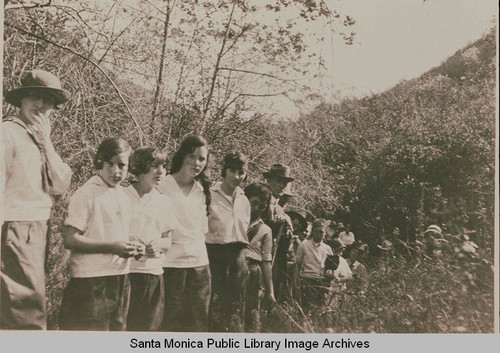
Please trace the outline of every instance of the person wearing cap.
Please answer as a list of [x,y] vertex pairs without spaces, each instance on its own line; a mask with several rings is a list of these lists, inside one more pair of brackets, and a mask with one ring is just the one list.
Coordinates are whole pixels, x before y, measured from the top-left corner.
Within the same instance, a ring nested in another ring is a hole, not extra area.
[[70,98],[70,93],[61,87],[61,82],[56,76],[46,71],[32,70],[22,77],[21,86],[5,93],[5,100],[19,109],[16,116],[5,118],[2,123],[2,145],[4,153],[2,160],[2,204],[4,212],[4,222],[2,226],[1,253],[0,329],[46,329],[45,278],[44,270],[47,253],[49,227],[48,222],[52,205],[51,195],[62,195],[70,186],[72,174],[70,167],[64,163],[55,150],[50,137],[51,129],[50,117],[55,109]]
[[329,287],[327,279],[325,275],[325,264],[327,257],[333,255],[332,249],[322,241],[326,233],[327,220],[320,218],[313,222],[312,226],[311,237],[300,244],[297,250],[296,259],[301,283],[302,305],[307,308],[311,303],[318,305],[322,304],[323,299]]
[[284,208],[279,203],[280,197],[290,182],[295,180],[290,174],[290,167],[278,163],[272,165],[269,170],[263,173],[272,193],[268,216],[264,221],[272,230],[274,243],[273,252],[273,259],[272,263],[275,298],[279,301],[284,298],[284,294],[286,294],[287,280],[287,252],[289,248],[293,232],[293,227],[290,218],[285,212]]
[[424,233],[424,238],[423,240],[425,252],[429,255],[439,256],[442,254],[442,250],[443,244],[448,243],[448,241],[444,238],[441,227],[434,225],[430,225]]
[[[229,320],[233,322],[242,319],[240,307],[245,282],[248,275],[248,267],[243,250],[248,244],[247,231],[249,226],[251,214],[250,204],[240,185],[246,179],[247,171],[247,157],[239,152],[231,152],[226,155],[223,162],[222,174],[223,180],[215,184],[211,189],[211,200],[210,214],[208,219],[209,231],[206,235],[206,243],[212,278],[212,294],[210,312],[210,320],[215,330],[224,329]],[[234,330],[238,328],[228,328]]]

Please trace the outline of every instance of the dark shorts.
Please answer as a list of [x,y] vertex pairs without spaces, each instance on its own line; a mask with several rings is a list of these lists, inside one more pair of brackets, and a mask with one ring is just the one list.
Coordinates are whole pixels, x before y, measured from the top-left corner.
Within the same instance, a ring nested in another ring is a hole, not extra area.
[[110,276],[83,278],[72,278],[69,282],[64,292],[59,315],[59,329],[64,330],[123,331],[126,327],[128,310],[130,297],[130,281],[128,275],[117,275],[115,276]]
[[0,329],[46,329],[45,277],[45,270],[46,249],[48,230],[48,220],[43,221],[7,221],[2,225],[1,246],[1,262]]
[[127,331],[154,331],[158,330],[163,320],[164,312],[164,286],[163,275],[159,275],[136,273],[129,273],[131,289],[129,309],[127,319]]
[[210,267],[208,265],[192,268],[164,268],[165,298],[165,308],[164,321],[161,327],[167,331],[176,331],[199,332],[207,331],[207,321],[211,289],[211,280]]

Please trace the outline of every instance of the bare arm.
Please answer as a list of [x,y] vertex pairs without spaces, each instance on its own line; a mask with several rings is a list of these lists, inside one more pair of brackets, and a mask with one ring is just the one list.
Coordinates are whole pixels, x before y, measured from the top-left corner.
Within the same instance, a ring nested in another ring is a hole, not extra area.
[[262,261],[261,266],[263,277],[264,286],[266,290],[265,295],[267,297],[268,303],[269,304],[271,305],[275,303],[273,284],[272,277],[272,270],[271,261]]
[[127,258],[136,255],[136,246],[129,242],[121,241],[117,241],[111,242],[92,239],[81,234],[81,231],[74,227],[70,226],[66,226],[64,237],[64,244],[67,249],[74,250],[85,253],[109,253],[118,255],[122,257]]
[[272,269],[270,261],[262,261],[261,266],[263,274],[264,286],[267,292],[273,292],[272,270]]

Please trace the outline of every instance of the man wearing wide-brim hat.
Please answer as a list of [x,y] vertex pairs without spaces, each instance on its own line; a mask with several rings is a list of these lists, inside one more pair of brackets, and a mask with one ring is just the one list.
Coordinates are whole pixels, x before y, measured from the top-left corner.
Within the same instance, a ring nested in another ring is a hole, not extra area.
[[293,232],[293,226],[290,218],[285,212],[283,208],[279,203],[279,199],[290,182],[294,181],[288,166],[278,163],[271,166],[263,175],[266,179],[272,193],[270,205],[270,213],[268,218],[264,221],[271,227],[275,244],[273,251],[273,277],[275,297],[278,301],[283,298],[283,294],[287,289],[287,252],[289,248]]
[[22,79],[20,86],[5,93],[5,100],[19,109],[16,116],[2,119],[2,146],[3,150],[1,183],[2,205],[4,212],[4,222],[2,226],[1,251],[1,262],[0,329],[46,329],[45,284],[45,267],[48,225],[52,203],[51,194],[62,194],[69,188],[72,174],[71,169],[61,159],[55,150],[50,137],[51,129],[50,117],[54,109],[68,100],[71,94],[61,87],[59,79],[51,73],[40,70],[29,71]]

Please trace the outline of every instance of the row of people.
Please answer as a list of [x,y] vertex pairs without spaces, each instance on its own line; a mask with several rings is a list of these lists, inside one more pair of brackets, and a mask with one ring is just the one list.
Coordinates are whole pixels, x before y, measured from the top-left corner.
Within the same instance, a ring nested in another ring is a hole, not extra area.
[[[264,301],[269,305],[285,297],[288,285],[287,270],[287,254],[292,244],[293,223],[284,210],[283,196],[293,179],[287,166],[276,164],[263,174],[267,183],[253,183],[243,190],[239,187],[246,178],[248,160],[241,152],[226,154],[222,167],[222,181],[212,185],[207,172],[209,149],[206,141],[200,136],[192,135],[185,138],[172,158],[170,172],[166,173],[168,155],[163,151],[152,147],[141,148],[133,152],[129,144],[121,139],[107,139],[101,143],[93,160],[96,174],[77,190],[71,198],[65,223],[64,244],[71,252],[70,266],[71,278],[64,292],[59,315],[59,328],[71,330],[151,330],[186,331],[225,330],[234,319],[240,319],[246,330],[258,330],[259,296],[262,281],[265,290]],[[24,77],[19,88],[7,92],[5,99],[19,109],[18,115],[4,120],[3,127],[2,189],[5,221],[2,226],[1,328],[45,329],[45,292],[43,264],[46,259],[48,223],[52,202],[50,194],[63,194],[70,186],[72,171],[56,153],[50,139],[50,116],[52,111],[69,99],[69,92],[63,89],[58,78],[45,71],[33,70]],[[297,252],[302,276],[307,283],[307,266],[312,266],[301,248]],[[121,186],[130,171],[137,180],[125,188]],[[319,228],[324,233],[322,226],[313,226],[313,235]]]
[[[130,146],[124,140],[108,139],[100,145],[93,162],[97,173],[72,196],[66,221],[65,246],[71,250],[71,279],[64,293],[60,315],[60,328],[90,328],[119,329],[126,326],[123,307],[128,301],[130,282],[134,282],[133,287],[149,288],[152,292],[132,293],[132,303],[136,295],[146,295],[159,304],[164,300],[165,310],[172,319],[163,324],[168,329],[181,329],[178,323],[189,322],[193,330],[205,330],[212,283],[214,288],[213,307],[217,307],[218,298],[231,302],[238,296],[248,272],[242,250],[248,245],[246,232],[251,218],[249,200],[239,190],[231,194],[242,180],[244,160],[242,154],[230,155],[223,169],[223,182],[210,189],[210,182],[205,174],[209,152],[205,141],[196,135],[185,140],[173,158],[169,175],[159,184],[165,171],[165,155],[154,149],[139,150],[132,159],[131,172],[137,175],[137,181],[122,192],[120,184],[127,175]],[[1,159],[2,215],[1,328],[46,329],[44,265],[47,255],[49,223],[53,195],[63,194],[70,187],[72,171],[57,154],[52,144],[50,117],[53,111],[70,98],[69,92],[62,88],[60,81],[54,74],[34,69],[22,78],[21,86],[6,92],[5,100],[19,109],[17,115],[3,120],[2,147],[5,156]],[[274,301],[269,266],[264,266],[269,301]],[[153,295],[153,288],[161,288],[160,272],[164,273],[165,298]],[[131,269],[136,272],[153,276],[125,276]],[[225,218],[233,212],[223,203],[229,203],[233,210],[238,210],[234,217]],[[159,195],[157,191],[168,195],[171,206]],[[213,197],[214,201],[211,221],[207,222]],[[143,310],[138,309],[137,315],[144,319]],[[281,188],[281,178],[275,184]],[[264,254],[266,263],[270,254]],[[259,227],[262,234],[265,227]],[[142,320],[132,319],[134,323]]]

